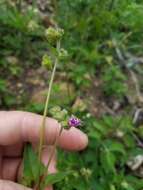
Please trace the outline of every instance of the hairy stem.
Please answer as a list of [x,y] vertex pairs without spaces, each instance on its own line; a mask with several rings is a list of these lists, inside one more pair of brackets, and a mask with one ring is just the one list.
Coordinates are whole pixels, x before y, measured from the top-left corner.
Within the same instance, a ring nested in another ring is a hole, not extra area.
[[[40,140],[39,147],[38,156],[40,161],[41,161],[42,149],[44,142],[45,129],[46,123],[46,117],[47,115],[49,102],[52,88],[53,83],[56,70],[59,60],[58,56],[57,58],[56,56],[55,61],[51,77],[49,85],[49,87],[46,100],[45,106],[44,110],[42,123],[40,129]],[[60,48],[60,41],[58,41],[57,44],[56,49],[57,47],[57,52],[59,52]]]

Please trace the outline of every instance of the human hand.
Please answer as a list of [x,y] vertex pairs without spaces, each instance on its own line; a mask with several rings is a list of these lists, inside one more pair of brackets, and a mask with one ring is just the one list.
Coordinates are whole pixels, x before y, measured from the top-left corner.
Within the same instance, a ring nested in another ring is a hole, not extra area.
[[[4,111],[0,111],[0,190],[32,190],[17,183],[16,183],[22,174],[22,158],[24,143],[29,142],[34,146],[39,143],[39,135],[40,127],[42,119],[42,116],[35,114],[26,112],[16,111],[10,111],[8,112]],[[71,128],[71,129],[63,131],[59,139],[58,144],[61,148],[72,151],[76,151],[84,149],[87,146],[88,142],[87,136],[79,130],[75,128]],[[47,145],[51,146],[54,142],[57,135],[60,129],[59,125],[57,121],[51,118],[47,118],[46,123],[45,141]],[[42,160],[45,165],[48,161],[48,157],[51,147],[45,147],[42,154]],[[54,155],[54,157],[49,168],[50,172],[56,172],[56,160]],[[52,187],[49,187],[45,190],[52,190]]]

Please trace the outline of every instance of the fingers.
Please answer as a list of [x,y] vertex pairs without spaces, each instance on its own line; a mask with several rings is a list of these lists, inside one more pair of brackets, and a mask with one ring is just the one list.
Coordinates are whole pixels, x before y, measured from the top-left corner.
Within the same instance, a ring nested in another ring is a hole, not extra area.
[[0,180],[0,190],[33,190],[29,188],[28,188],[18,184],[14,183],[10,181]]
[[[12,111],[10,112],[0,112],[0,145],[13,145],[17,143],[27,142],[37,143],[39,140],[39,133],[42,120],[42,116],[36,114],[25,112]],[[82,132],[75,128],[73,128],[69,130],[64,130],[58,142],[59,146],[68,150],[81,150],[85,148],[87,146],[88,142],[87,136]],[[60,130],[60,127],[57,121],[53,119],[49,118],[46,119],[46,124],[45,139],[46,143],[50,145],[54,142],[56,137]]]
[[[23,168],[22,159],[20,158],[3,158],[2,167],[1,166],[0,170],[2,173],[2,174],[1,178],[5,180],[18,181],[22,181],[20,180],[22,177]],[[49,155],[50,157],[52,150],[53,152],[53,148],[51,145],[50,147],[46,147],[43,149],[42,156],[42,163],[43,161],[44,165],[48,165],[47,164],[49,160]],[[55,173],[56,171],[56,153],[54,153],[52,159],[50,163],[49,169],[49,173]],[[49,189],[52,187],[47,188]]]
[[0,146],[0,180],[2,177],[2,168],[1,170],[2,166],[2,148]]
[[[2,164],[2,168],[1,166],[0,170],[2,173],[1,177],[2,179],[16,181],[18,178],[18,182],[19,180],[22,176],[22,168],[23,170],[22,163],[22,159],[20,158],[3,158]],[[49,160],[49,156],[51,155],[51,151],[53,150],[53,147],[48,147],[44,148],[44,149],[42,153],[42,163],[43,161],[44,165],[48,165],[47,164]],[[56,171],[56,153],[54,153],[52,159],[50,163],[49,170],[50,173],[55,173]]]
[[21,159],[19,158],[12,158],[14,159],[10,158],[12,159],[8,158],[4,158],[2,164],[2,169],[1,167],[2,175],[2,179],[7,180],[16,181],[17,179],[17,174],[21,163]]
[[61,148],[72,151],[78,151],[83,149],[87,146],[88,142],[88,139],[86,135],[78,129],[73,127],[68,130],[63,130],[63,131],[59,139],[59,143],[58,143]]
[[23,152],[24,144],[22,143],[17,143],[19,144],[7,146],[3,147],[3,156],[6,157],[17,157],[21,156]]

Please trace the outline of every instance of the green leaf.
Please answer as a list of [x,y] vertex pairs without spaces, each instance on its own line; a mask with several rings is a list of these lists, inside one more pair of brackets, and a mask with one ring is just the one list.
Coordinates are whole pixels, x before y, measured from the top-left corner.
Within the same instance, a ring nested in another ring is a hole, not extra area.
[[95,120],[93,124],[94,128],[95,128],[100,132],[102,133],[100,134],[105,134],[106,133],[105,130],[104,126],[101,124],[99,123],[101,122],[96,121]]
[[106,173],[111,172],[115,173],[115,163],[116,159],[113,153],[108,150],[104,150],[101,154],[101,159],[100,157],[102,165],[102,166],[104,170]]
[[42,188],[45,188],[46,186],[54,184],[61,181],[62,180],[70,173],[68,172],[61,172],[53,174],[48,174],[48,175],[45,180],[44,184]]
[[28,144],[25,146],[24,155],[24,166],[23,177],[23,181],[24,185],[29,185],[27,186],[31,185],[30,186],[35,182],[36,183],[41,175],[45,174],[46,170],[44,165],[39,161],[38,157],[34,151],[31,145],[32,144]]
[[108,140],[103,143],[107,144],[105,145],[108,150],[109,148],[109,151],[114,152],[118,152],[124,155],[126,154],[124,147],[121,143],[113,141],[114,140],[110,141],[112,140]]
[[6,85],[6,81],[2,79],[0,79],[0,92],[3,92],[7,90]]
[[88,134],[88,136],[94,139],[98,140],[102,139],[100,138],[102,137],[100,132],[96,131],[90,131]]

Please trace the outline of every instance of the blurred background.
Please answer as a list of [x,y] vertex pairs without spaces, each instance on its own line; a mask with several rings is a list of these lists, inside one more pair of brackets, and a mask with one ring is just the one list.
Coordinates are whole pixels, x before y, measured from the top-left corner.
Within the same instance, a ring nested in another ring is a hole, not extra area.
[[68,49],[69,56],[67,62],[61,62],[58,67],[54,84],[50,103],[50,107],[59,106],[66,109],[71,113],[81,118],[84,124],[81,128],[89,135],[89,145],[87,149],[79,153],[70,153],[59,150],[59,157],[58,166],[59,170],[73,171],[63,181],[55,185],[55,190],[143,190],[143,69],[143,0],[52,0],[0,0],[0,110],[15,110],[17,109],[39,113],[43,112],[45,98],[49,79],[51,72],[40,66],[42,57],[48,50],[47,42],[45,39],[45,31],[48,27],[57,25],[65,30],[65,34],[62,43],[63,48]]

